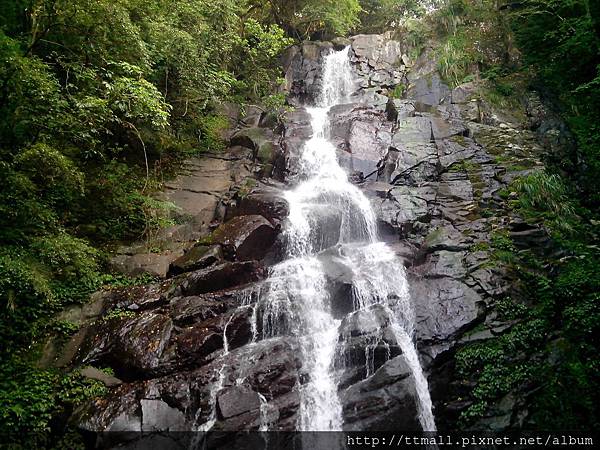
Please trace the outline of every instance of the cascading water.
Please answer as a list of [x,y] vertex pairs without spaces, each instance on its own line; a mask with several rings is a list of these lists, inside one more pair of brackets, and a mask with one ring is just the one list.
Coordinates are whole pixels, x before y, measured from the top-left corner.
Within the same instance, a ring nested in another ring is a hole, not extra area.
[[[340,339],[339,329],[342,321],[332,315],[325,268],[318,254],[324,250],[323,221],[332,216],[336,216],[336,258],[352,272],[353,297],[355,313],[371,315],[373,321],[379,321],[374,310],[384,310],[388,323],[379,325],[390,329],[412,372],[415,382],[419,406],[419,419],[424,431],[436,431],[427,381],[422,370],[412,338],[414,326],[414,313],[411,306],[404,269],[390,248],[377,237],[376,217],[369,201],[359,188],[350,182],[345,171],[338,163],[335,146],[328,140],[328,113],[332,107],[343,102],[353,92],[353,79],[347,49],[329,54],[325,59],[322,90],[315,107],[305,108],[310,115],[313,135],[305,144],[297,165],[297,185],[286,193],[289,209],[289,216],[284,229],[287,246],[287,259],[273,268],[267,284],[267,293],[260,299],[262,339],[283,335],[298,336],[303,366],[310,380],[301,387],[298,430],[310,431],[342,430],[343,426],[342,409],[334,367],[334,362]],[[372,374],[372,368],[367,367],[367,375]]]
[[[337,159],[335,146],[328,140],[328,113],[333,106],[340,104],[353,92],[352,74],[347,49],[325,57],[322,91],[316,106],[306,108],[310,115],[313,137],[305,143],[296,168],[296,186],[285,194],[289,207],[289,214],[283,231],[286,242],[286,259],[273,267],[264,289],[247,293],[240,308],[252,307],[252,299],[258,297],[251,314],[253,343],[248,346],[259,345],[261,340],[284,335],[297,337],[304,371],[309,380],[300,387],[300,404],[297,428],[302,431],[331,431],[343,429],[342,405],[339,396],[335,367],[336,355],[340,354],[340,326],[343,322],[332,314],[326,272],[321,256],[333,246],[336,261],[351,271],[353,314],[361,314],[367,323],[377,323],[380,335],[371,337],[365,348],[367,377],[374,373],[373,351],[376,346],[382,344],[390,356],[389,344],[383,339],[386,328],[391,332],[413,374],[419,405],[419,419],[424,431],[436,431],[428,387],[412,338],[415,319],[409,296],[404,269],[391,249],[378,239],[376,217],[368,199],[359,188],[351,183]],[[209,431],[217,420],[215,406],[218,393],[223,387],[231,368],[223,362],[211,391],[210,401],[213,411],[206,422],[195,426],[197,431]],[[260,394],[261,411],[260,432],[270,429],[272,412],[266,398]],[[224,349],[221,359],[225,361],[229,351],[226,331],[234,315],[232,314],[224,325]],[[236,370],[236,385],[244,382],[244,364]],[[386,317],[382,324],[380,312]],[[332,441],[331,448],[339,446]]]

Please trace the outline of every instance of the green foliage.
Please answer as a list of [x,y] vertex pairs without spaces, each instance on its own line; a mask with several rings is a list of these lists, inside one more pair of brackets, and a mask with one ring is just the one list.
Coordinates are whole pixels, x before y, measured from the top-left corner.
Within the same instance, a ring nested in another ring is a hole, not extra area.
[[145,273],[135,277],[126,276],[122,274],[103,274],[100,278],[103,289],[115,289],[134,286],[145,285],[150,284],[157,281],[157,278],[149,274]]
[[35,369],[17,360],[12,360],[0,368],[0,401],[3,407],[0,413],[0,434],[3,439],[3,443],[14,443],[15,448],[50,448],[52,443],[50,433],[51,421],[61,414],[71,411],[74,406],[86,400],[106,394],[106,389],[103,384],[97,381],[86,379],[76,373],[63,375],[55,371]]
[[[13,346],[25,345],[33,336],[36,330],[30,325],[44,316],[45,312],[53,307],[53,297],[49,281],[37,264],[19,249],[5,247],[0,254],[0,297],[2,301],[2,307],[0,311],[0,339],[4,342],[11,342]],[[3,346],[0,352],[9,352],[11,348]]]
[[490,249],[490,244],[486,242],[479,242],[475,244],[474,244],[470,247],[470,251],[472,252],[487,251]]
[[37,187],[25,174],[15,171],[8,162],[0,161],[0,175],[4,181],[0,189],[0,242],[5,243],[19,242],[25,240],[29,235],[44,232],[50,232],[56,228],[57,216],[55,211],[45,207],[37,195]]
[[399,83],[401,84],[396,85],[393,90],[388,95],[392,98],[401,99],[406,91],[406,87],[403,83]]
[[359,14],[361,10],[361,6],[358,0],[249,0],[249,5],[260,20],[278,24],[290,36],[301,39],[307,39],[313,37],[330,37],[338,35],[345,35],[359,24]]
[[[72,324],[54,321],[53,316],[69,304],[81,302],[102,285],[126,285],[149,281],[104,275],[104,253],[99,247],[124,240],[146,238],[150,243],[159,228],[172,224],[172,204],[156,200],[151,193],[161,185],[166,167],[194,151],[224,149],[223,134],[229,123],[213,109],[220,101],[259,102],[280,84],[279,53],[292,42],[280,27],[257,12],[254,18],[245,1],[224,0],[216,7],[213,1],[115,0],[0,1],[0,175],[3,180],[0,192],[0,345],[1,372],[0,397],[4,411],[0,416],[0,433],[26,442],[25,449],[49,446],[50,426],[61,426],[56,417],[76,403],[98,392],[74,376],[35,369],[37,345],[49,332],[63,337],[74,331]],[[353,22],[333,13],[340,4],[319,4],[320,11],[311,11],[312,28],[318,22],[338,31]]]
[[101,319],[106,322],[115,320],[118,321],[125,319],[129,319],[135,317],[135,313],[132,311],[119,309],[117,308],[112,310],[111,310],[105,314]]
[[440,73],[449,82],[451,86],[456,86],[466,81],[466,77],[473,72],[473,67],[477,67],[477,64],[481,62],[481,55],[474,46],[474,42],[471,36],[466,32],[462,31],[454,35],[450,36],[442,47],[440,47],[438,57]]
[[571,231],[573,227],[572,222],[578,219],[573,202],[570,198],[568,190],[564,182],[558,175],[545,172],[536,172],[523,178],[518,179],[513,183],[512,188],[519,194],[517,199],[515,205],[519,210],[523,211],[525,215],[531,218],[539,220],[547,220],[546,225],[553,229],[564,231]]
[[424,14],[426,7],[426,2],[411,0],[360,0],[360,5],[362,9],[360,16],[360,32],[365,33],[382,33],[394,29],[401,29],[405,22],[410,18]]
[[16,144],[31,144],[40,134],[44,134],[51,130],[63,130],[62,123],[66,105],[65,99],[60,96],[60,86],[57,79],[40,59],[35,57],[26,58],[21,55],[18,42],[5,36],[0,29],[0,84],[0,113],[3,119],[0,123],[0,146],[4,151]]
[[457,367],[461,376],[477,381],[472,394],[473,403],[461,416],[462,425],[470,426],[487,414],[490,408],[508,394],[524,396],[534,387],[536,393],[529,407],[535,426],[560,429],[594,429],[598,424],[597,345],[594,338],[600,331],[600,309],[598,305],[600,286],[599,246],[590,244],[597,241],[593,228],[587,226],[580,215],[591,213],[581,208],[560,177],[542,171],[515,181],[508,191],[519,192],[508,204],[529,220],[544,224],[553,236],[554,253],[569,255],[556,260],[536,248],[517,251],[507,232],[496,230],[491,236],[492,256],[515,270],[521,281],[521,295],[525,300],[507,297],[496,301],[493,306],[500,320],[519,322],[504,335],[461,348],[456,357]]
[[88,277],[95,273],[98,268],[96,258],[98,254],[97,250],[92,247],[82,239],[76,238],[66,233],[64,233],[54,236],[43,236],[32,240],[30,248],[32,252],[36,255],[37,260],[51,270],[58,279],[63,280],[75,278],[80,279]]
[[517,58],[517,52],[514,47],[513,40],[509,32],[506,17],[497,11],[497,3],[487,0],[482,1],[468,0],[447,0],[428,18],[435,37],[442,43],[437,52],[439,67],[441,73],[448,83],[454,86],[465,82],[472,81],[480,72],[483,76],[498,67],[507,67],[511,71]]
[[285,94],[281,93],[282,94],[272,94],[264,98],[263,102],[265,107],[269,110],[273,111],[277,111],[283,108],[286,108],[286,98]]
[[514,245],[507,231],[496,231],[491,233],[491,245],[495,248],[499,250],[510,251],[514,251]]
[[[506,394],[530,381],[540,373],[541,366],[534,364],[527,360],[526,353],[544,342],[546,325],[542,320],[532,319],[515,326],[507,333],[497,338],[463,347],[456,355],[457,368],[460,375],[464,377],[475,377],[478,383],[472,393],[474,403],[462,413],[460,419],[463,426],[468,426],[475,420],[484,416],[490,405],[495,403]],[[528,315],[520,315],[521,319]]]
[[600,36],[598,32],[600,17],[600,10],[597,3],[586,0],[527,0],[520,3],[520,7],[512,9],[510,13],[511,24],[526,65],[535,72],[538,82],[546,90],[558,98],[558,104],[576,137],[578,145],[578,153],[572,152],[570,161],[556,161],[563,167],[576,175],[586,194],[582,198],[587,205],[597,207],[600,197],[597,180],[600,175],[600,156],[598,152],[600,137],[600,111],[598,107],[600,96],[599,70],[600,60]]
[[321,26],[328,32],[335,35],[345,35],[354,27],[359,23],[358,14],[361,10],[358,0],[319,0],[321,1],[309,3],[304,9],[304,14],[309,17],[313,16],[312,23],[317,23]]
[[219,115],[211,115],[203,118],[202,123],[200,127],[202,147],[210,151],[220,151],[225,149],[225,141],[223,137],[223,134],[230,125],[227,117]]
[[43,199],[44,203],[63,209],[81,198],[84,192],[84,175],[70,158],[46,144],[38,143],[24,150],[15,157],[15,167],[37,187],[37,194]]
[[111,108],[117,117],[124,121],[136,123],[146,123],[151,126],[158,128],[165,128],[168,124],[168,106],[164,101],[157,88],[146,80],[127,77],[117,77],[112,84],[107,86],[108,90],[108,101]]
[[47,326],[47,331],[59,337],[68,337],[72,335],[79,330],[79,326],[72,322],[64,320],[54,320]]
[[511,320],[520,319],[526,316],[528,310],[526,306],[522,303],[521,303],[510,297],[506,297],[496,301],[495,306],[498,316],[504,320]]
[[[471,173],[481,168],[479,164],[470,160],[465,159],[452,165],[449,170],[451,172],[462,172]],[[463,136],[457,136],[452,137],[453,142],[456,142],[462,145],[466,142]]]
[[281,51],[292,44],[293,40],[285,36],[283,30],[276,25],[264,26],[254,19],[249,19],[244,22],[243,32],[236,43],[236,53],[239,57],[235,63],[239,74],[237,85],[238,90],[241,86],[245,92],[249,92],[256,99],[260,99],[269,95],[274,88],[281,82],[279,75],[273,68],[277,65],[277,59]]

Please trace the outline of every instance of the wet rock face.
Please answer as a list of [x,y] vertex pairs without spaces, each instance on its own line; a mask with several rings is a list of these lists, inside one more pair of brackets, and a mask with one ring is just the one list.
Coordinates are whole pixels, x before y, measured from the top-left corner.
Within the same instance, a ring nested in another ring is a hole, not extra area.
[[225,223],[215,230],[211,236],[212,241],[221,245],[224,253],[228,259],[234,259],[240,261],[262,259],[268,251],[275,240],[276,234],[275,228],[264,217],[257,215],[252,215],[248,216],[237,216]]
[[[490,305],[513,289],[510,275],[492,256],[490,235],[505,224],[519,244],[544,246],[544,234],[503,211],[499,192],[526,167],[527,172],[541,167],[539,137],[508,116],[495,111],[478,97],[475,81],[450,89],[437,72],[437,64],[430,52],[411,62],[407,45],[387,35],[360,35],[331,43],[310,42],[290,48],[282,60],[291,104],[298,106],[285,116],[281,136],[264,128],[264,110],[252,111],[234,134],[226,158],[204,163],[215,175],[220,167],[229,167],[227,194],[198,205],[203,231],[193,233],[194,244],[164,263],[172,279],[153,285],[108,292],[93,324],[86,323],[76,338],[83,343],[73,363],[112,367],[123,383],[114,385],[109,396],[89,404],[74,420],[80,428],[93,432],[108,430],[159,432],[196,429],[214,421],[214,430],[255,430],[267,423],[273,430],[295,430],[302,386],[307,382],[296,339],[278,337],[262,340],[260,314],[255,308],[258,296],[269,287],[265,280],[284,240],[279,234],[289,213],[283,190],[298,180],[294,171],[305,141],[312,135],[309,117],[301,104],[312,103],[321,87],[321,58],[331,50],[347,47],[356,77],[356,93],[330,111],[331,135],[342,165],[371,201],[382,235],[405,264],[416,317],[415,337],[421,361],[428,377],[438,425],[455,428],[472,386],[457,377],[453,355],[462,344],[499,335],[511,326],[490,314]],[[342,319],[335,365],[346,430],[418,430],[415,382],[400,348],[396,346],[385,312],[370,314],[353,313],[354,292],[348,268],[340,263],[339,233],[341,212],[325,207],[319,220],[322,249],[320,256],[335,318]],[[511,415],[519,406],[508,396],[487,421],[499,429],[512,427]],[[539,130],[553,126],[533,99],[531,123]],[[186,177],[172,195],[185,197],[185,184],[194,181]],[[223,189],[214,175],[208,182],[212,192]],[[228,448],[231,442],[215,441],[214,448]],[[231,175],[232,163],[243,176]]]
[[[506,210],[498,193],[517,176],[542,167],[539,159],[543,151],[537,137],[509,113],[499,111],[482,101],[478,93],[479,86],[474,82],[451,89],[442,82],[431,54],[426,53],[411,65],[403,79],[406,87],[403,99],[389,99],[385,105],[385,118],[371,112],[371,119],[363,119],[371,132],[371,139],[383,130],[390,135],[388,147],[371,142],[366,146],[375,157],[370,166],[377,168],[374,174],[364,173],[362,187],[371,200],[379,220],[382,234],[388,238],[409,267],[408,273],[411,295],[417,317],[416,338],[421,360],[428,373],[436,417],[440,426],[455,426],[460,415],[470,403],[456,400],[468,397],[469,391],[456,376],[452,356],[463,343],[494,337],[513,326],[498,320],[489,307],[514,289],[510,275],[492,255],[491,234],[499,227],[506,226],[517,245],[543,247],[547,241],[542,230],[521,225]],[[365,99],[375,83],[379,93],[386,93],[387,84],[375,82],[377,53],[358,46],[353,47],[358,84],[363,92],[356,95],[356,99]],[[520,406],[507,400],[476,427],[502,429],[510,428]],[[337,113],[342,117],[354,110],[380,111],[380,100],[369,100],[367,106],[347,105]],[[532,99],[532,122],[538,127],[544,114]],[[351,128],[340,128],[339,143],[348,140],[352,133]],[[368,427],[372,418],[366,413],[361,426]],[[359,44],[378,38],[359,38]],[[378,420],[388,414],[377,412]],[[378,398],[374,402],[386,403]]]
[[227,209],[226,220],[242,215],[259,215],[267,219],[274,227],[279,227],[288,214],[288,205],[283,195],[284,186],[277,184],[270,184],[258,183],[242,195],[234,206]]
[[416,417],[415,390],[410,369],[401,355],[388,361],[369,378],[354,385],[343,393],[344,415],[346,426],[349,431],[374,431],[398,429],[407,430],[419,430],[420,426]]
[[260,408],[261,403],[259,395],[257,393],[246,387],[241,387],[235,386],[222,390],[218,395],[217,401],[218,409],[218,413],[223,419],[227,419],[249,412],[254,411]]
[[291,47],[283,57],[283,66],[285,74],[286,84],[286,88],[290,95],[290,100],[291,104],[295,105],[309,104],[314,102],[320,91],[322,83],[322,76],[321,63],[323,56],[333,49],[333,44],[329,42],[304,42],[303,44]]
[[157,369],[160,364],[163,353],[171,337],[173,326],[171,319],[167,316],[149,312],[145,312],[135,318],[122,320],[110,320],[99,327],[94,339],[94,346],[84,360],[101,360],[115,368],[118,376],[126,379],[130,379],[152,373]]
[[223,259],[223,253],[220,245],[196,245],[189,250],[182,256],[170,264],[169,275],[177,275],[186,272],[190,272],[196,270],[203,269],[210,266]]
[[215,419],[217,430],[257,429],[261,422],[261,405],[267,405],[269,418],[275,429],[292,429],[295,422],[298,404],[298,396],[295,386],[299,383],[297,349],[283,338],[258,343],[250,350],[241,347],[226,354],[222,353],[198,369],[179,370],[147,381],[126,383],[114,389],[108,397],[97,400],[78,412],[77,419],[80,427],[90,432],[111,431],[188,431]]
[[249,261],[245,262],[236,262],[232,263],[226,262],[222,264],[197,271],[190,274],[176,287],[175,291],[177,295],[184,296],[189,296],[203,294],[232,287],[237,285],[244,284],[264,279],[266,272],[263,266],[255,261]]

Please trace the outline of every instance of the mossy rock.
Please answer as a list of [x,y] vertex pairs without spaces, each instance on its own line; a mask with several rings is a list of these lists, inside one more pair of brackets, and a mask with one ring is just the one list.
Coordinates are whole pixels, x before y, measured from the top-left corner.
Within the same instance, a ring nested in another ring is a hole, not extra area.
[[273,137],[268,129],[255,127],[240,130],[231,138],[231,145],[237,145],[251,149],[255,160],[262,164],[272,164],[276,156],[276,147],[273,143]]
[[259,147],[256,152],[256,158],[260,163],[265,164],[272,164],[275,157],[275,147],[272,142],[269,141],[262,143]]

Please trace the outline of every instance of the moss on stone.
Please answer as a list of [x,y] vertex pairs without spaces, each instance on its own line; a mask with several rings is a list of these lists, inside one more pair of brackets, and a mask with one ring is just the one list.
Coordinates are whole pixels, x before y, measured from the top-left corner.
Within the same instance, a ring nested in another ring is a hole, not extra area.
[[257,150],[256,157],[259,162],[263,164],[271,164],[274,159],[275,155],[275,151],[274,145],[268,141],[261,144]]

